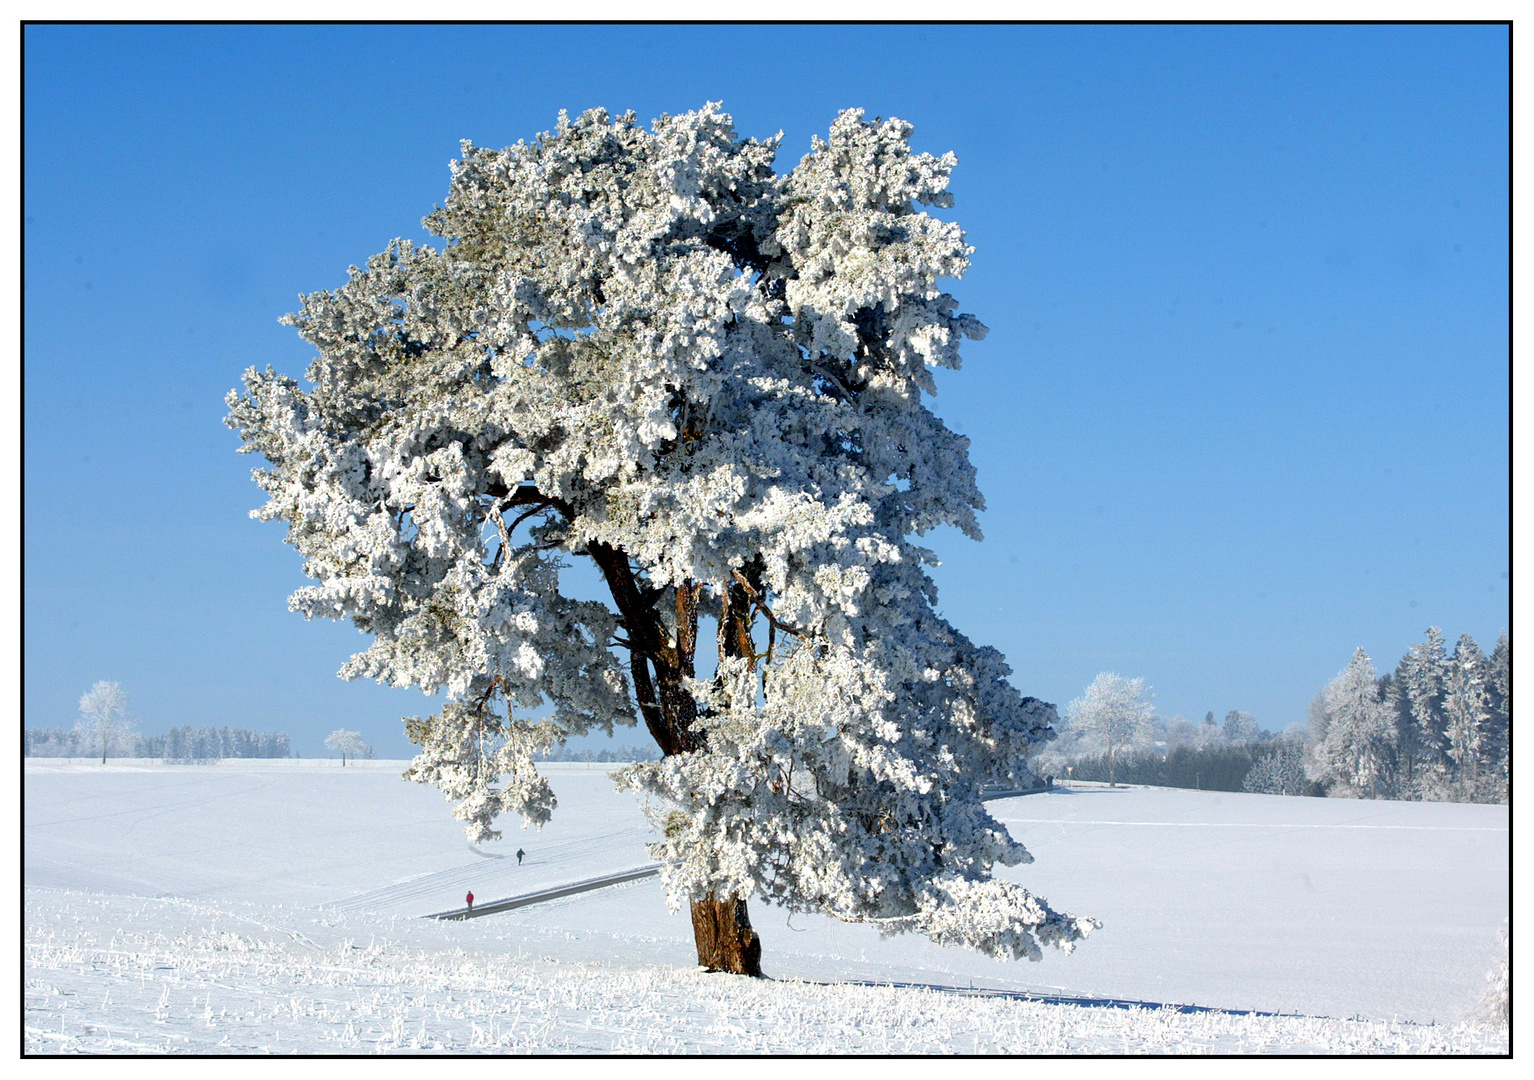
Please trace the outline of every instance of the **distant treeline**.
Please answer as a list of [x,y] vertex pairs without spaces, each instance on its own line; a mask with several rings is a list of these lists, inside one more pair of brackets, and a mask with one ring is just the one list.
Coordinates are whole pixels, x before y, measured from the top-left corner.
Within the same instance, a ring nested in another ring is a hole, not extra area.
[[1440,629],[1430,626],[1423,642],[1411,646],[1393,672],[1378,676],[1366,651],[1357,649],[1348,665],[1310,702],[1305,725],[1293,724],[1277,735],[1261,728],[1250,714],[1233,709],[1219,726],[1211,710],[1198,725],[1179,716],[1109,724],[1094,716],[1085,721],[1068,709],[1056,740],[1040,748],[1028,763],[1035,774],[1073,779],[1273,794],[1463,802],[1509,802],[1511,787],[1511,643],[1503,632],[1488,657],[1467,633],[1449,650]]
[[1411,646],[1393,672],[1377,676],[1370,656],[1360,647],[1344,670],[1325,687],[1309,705],[1304,769],[1334,797],[1507,803],[1511,792],[1511,644],[1504,632],[1487,657],[1468,633],[1449,652],[1441,629],[1429,627],[1423,642]]
[[[136,758],[159,758],[170,761],[208,761],[226,758],[286,758],[292,756],[289,735],[281,732],[257,732],[234,727],[212,728],[196,728],[186,725],[172,730],[163,735],[146,736],[130,732],[125,738],[125,745],[113,750],[113,756]],[[100,737],[88,731],[64,729],[26,729],[24,733],[24,754],[29,757],[100,757]]]
[[[1325,795],[1324,787],[1308,780],[1304,775],[1302,749],[1289,740],[1277,739],[1268,741],[1198,748],[1183,746],[1171,750],[1164,758],[1156,750],[1144,750],[1116,760],[1113,778],[1120,783],[1219,791],[1264,791],[1277,794]],[[1071,762],[1070,780],[1109,781],[1108,755],[1081,757]]]
[[612,748],[594,751],[589,748],[576,748],[561,746],[534,755],[534,761],[563,762],[591,762],[600,763],[633,762],[658,760],[660,756],[658,748],[641,746],[619,745]]

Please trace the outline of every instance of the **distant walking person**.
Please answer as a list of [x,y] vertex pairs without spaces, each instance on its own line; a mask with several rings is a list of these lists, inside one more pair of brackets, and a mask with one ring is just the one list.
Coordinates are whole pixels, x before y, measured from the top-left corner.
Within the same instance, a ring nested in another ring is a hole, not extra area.
[[522,864],[525,853],[523,849],[519,848],[516,853],[517,860],[519,865]]
[[466,896],[466,903],[469,913],[472,913],[474,899],[474,895],[471,890]]

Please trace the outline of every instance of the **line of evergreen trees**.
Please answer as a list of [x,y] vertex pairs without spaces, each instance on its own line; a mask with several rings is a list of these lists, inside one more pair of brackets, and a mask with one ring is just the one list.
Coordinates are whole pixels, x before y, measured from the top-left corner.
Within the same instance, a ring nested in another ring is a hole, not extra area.
[[[198,728],[187,725],[172,730],[163,735],[147,736],[129,732],[123,746],[113,752],[118,756],[136,758],[158,758],[175,762],[209,761],[225,758],[286,758],[291,756],[289,735],[281,732],[259,732],[226,726]],[[99,740],[87,730],[56,729],[26,729],[24,733],[24,754],[29,757],[94,757],[100,754]]]
[[1489,658],[1466,633],[1449,653],[1441,629],[1430,627],[1424,641],[1411,647],[1393,672],[1377,678],[1370,656],[1360,647],[1346,668],[1321,691],[1308,708],[1305,774],[1332,796],[1440,801],[1507,802],[1511,786],[1511,646],[1504,631]]

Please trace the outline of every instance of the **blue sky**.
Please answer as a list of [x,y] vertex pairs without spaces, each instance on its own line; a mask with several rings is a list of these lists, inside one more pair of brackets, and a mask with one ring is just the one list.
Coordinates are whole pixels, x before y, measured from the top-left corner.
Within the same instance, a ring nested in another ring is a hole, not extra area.
[[1508,35],[1502,27],[192,27],[32,27],[25,30],[24,677],[26,726],[72,725],[79,696],[96,678],[122,681],[143,731],[190,723],[287,730],[305,757],[338,725],[362,730],[385,757],[410,753],[398,718],[434,708],[419,693],[339,681],[334,671],[365,642],[349,624],[307,623],[285,606],[304,578],[279,525],[248,520],[261,499],[224,417],[223,397],[252,363],[301,376],[311,352],[278,318],[398,236],[424,237],[419,219],[444,197],[460,138],[498,148],[552,127],[559,109],[634,109],[643,120],[721,99],[743,135],[786,133],[778,168],[789,169],[845,106],[914,122],[917,149],[958,154],[953,212],[977,252],[955,295],[992,329],[940,383],[934,409],[969,437],[987,503],[984,544],[937,534],[942,609],[965,631],[1008,655],[1019,690],[1065,705],[1101,669],[1146,678],[1165,716],[1245,709],[1274,731],[1303,718],[1304,705],[1360,645],[1386,670],[1431,623],[1489,646],[1509,622]]

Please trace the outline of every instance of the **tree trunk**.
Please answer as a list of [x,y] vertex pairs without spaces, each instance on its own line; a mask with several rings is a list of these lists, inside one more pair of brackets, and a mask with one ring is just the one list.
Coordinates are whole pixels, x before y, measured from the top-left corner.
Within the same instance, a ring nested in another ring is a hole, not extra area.
[[[750,923],[746,899],[732,896],[720,902],[712,893],[703,900],[692,902],[691,911],[699,963],[708,970],[761,977],[761,944]],[[756,664],[755,645],[752,637],[750,597],[740,583],[732,583],[722,598],[718,632],[720,660],[743,657],[754,671]],[[756,579],[761,571],[754,565],[746,567],[746,574]],[[689,643],[695,640],[696,615]],[[689,647],[687,658],[690,664],[692,655]]]
[[711,892],[704,900],[692,902],[691,913],[699,964],[710,971],[761,977],[761,943],[750,924],[745,901],[733,896],[721,902]]
[[[594,541],[586,549],[605,577],[629,640],[630,669],[641,716],[665,756],[673,756],[705,749],[704,731],[694,728],[698,706],[685,684],[695,673],[700,584],[688,579],[674,585],[675,635],[669,634],[654,608],[660,596],[640,583],[625,552]],[[712,894],[690,905],[699,964],[709,970],[760,977],[761,944],[750,925],[745,899],[733,896],[721,901]],[[720,657],[743,656],[755,668],[749,597],[741,586],[732,584],[724,601],[719,625]]]

